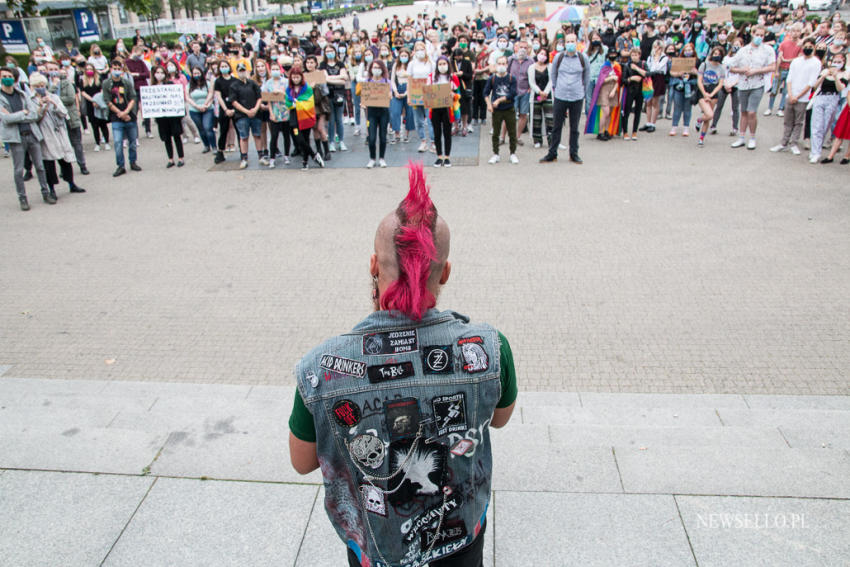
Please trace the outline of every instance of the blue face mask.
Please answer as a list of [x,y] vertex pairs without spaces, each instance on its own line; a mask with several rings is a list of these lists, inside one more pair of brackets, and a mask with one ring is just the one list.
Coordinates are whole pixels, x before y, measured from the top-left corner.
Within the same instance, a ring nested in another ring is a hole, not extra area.
[[335,59],[336,55],[336,53],[331,51],[326,53],[326,58],[330,60],[331,60]]
[[575,43],[568,43],[564,45],[567,53],[573,54],[577,51],[577,47]]
[[758,46],[759,46],[762,44],[763,40],[764,39],[760,36],[754,36],[753,39],[753,45]]
[[112,70],[111,72],[112,76],[116,79],[118,79],[122,76],[123,72],[120,70]]

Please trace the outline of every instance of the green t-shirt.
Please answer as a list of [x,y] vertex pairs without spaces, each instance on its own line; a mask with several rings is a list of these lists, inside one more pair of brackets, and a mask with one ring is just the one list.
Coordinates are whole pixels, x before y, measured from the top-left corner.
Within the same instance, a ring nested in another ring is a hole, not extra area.
[[[501,396],[496,408],[504,408],[513,404],[517,396],[517,383],[512,352],[509,343],[503,334],[499,331],[498,335],[500,340]],[[293,409],[289,421],[289,428],[295,437],[306,442],[316,443],[316,433],[312,415],[306,407],[296,386]]]

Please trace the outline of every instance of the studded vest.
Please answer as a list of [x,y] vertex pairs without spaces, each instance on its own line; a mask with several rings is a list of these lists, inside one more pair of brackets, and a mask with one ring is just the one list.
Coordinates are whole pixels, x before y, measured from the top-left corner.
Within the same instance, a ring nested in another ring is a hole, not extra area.
[[337,532],[358,557],[363,567],[411,567],[446,556],[470,544],[481,530],[489,500],[492,457],[488,427],[501,392],[498,332],[490,325],[470,323],[468,318],[455,312],[432,309],[417,323],[396,312],[380,311],[371,314],[350,332],[331,339],[311,351],[296,366],[297,384],[305,405],[314,417],[318,457],[324,479],[326,511]]

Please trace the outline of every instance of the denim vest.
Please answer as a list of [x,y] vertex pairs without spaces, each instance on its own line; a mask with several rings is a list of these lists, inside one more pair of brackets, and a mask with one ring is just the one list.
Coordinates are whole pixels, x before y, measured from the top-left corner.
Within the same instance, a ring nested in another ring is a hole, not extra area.
[[448,555],[470,544],[482,528],[489,500],[492,459],[488,426],[501,394],[499,333],[490,325],[470,323],[468,318],[455,312],[432,309],[417,323],[396,312],[375,311],[348,333],[326,341],[302,358],[295,370],[300,393],[315,422],[318,457],[324,479],[326,511],[337,532],[358,557],[363,567],[415,566]]

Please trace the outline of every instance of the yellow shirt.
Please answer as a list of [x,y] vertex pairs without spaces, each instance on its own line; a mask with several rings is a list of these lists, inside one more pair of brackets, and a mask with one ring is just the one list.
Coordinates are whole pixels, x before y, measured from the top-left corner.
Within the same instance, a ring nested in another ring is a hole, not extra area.
[[252,65],[250,59],[242,57],[237,57],[231,56],[229,59],[235,77],[238,64],[244,64],[249,75],[252,73]]

